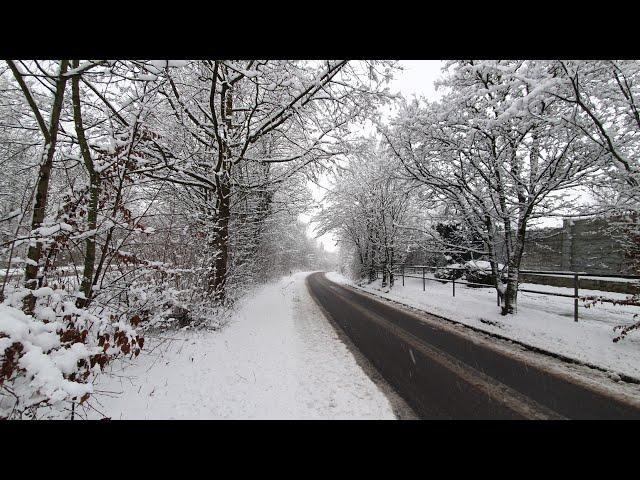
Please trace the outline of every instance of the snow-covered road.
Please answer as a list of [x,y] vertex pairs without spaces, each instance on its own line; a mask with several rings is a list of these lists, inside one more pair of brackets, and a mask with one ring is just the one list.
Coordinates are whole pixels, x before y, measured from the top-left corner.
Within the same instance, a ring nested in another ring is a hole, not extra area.
[[[260,288],[240,302],[229,323],[220,331],[183,331],[171,334],[173,340],[151,346],[136,362],[121,371],[117,368],[95,388],[103,393],[94,398],[95,407],[107,417],[133,419],[396,419],[389,400],[361,368],[308,293],[304,280],[308,273],[303,272],[292,275]],[[91,412],[91,418],[100,418],[96,412]]]

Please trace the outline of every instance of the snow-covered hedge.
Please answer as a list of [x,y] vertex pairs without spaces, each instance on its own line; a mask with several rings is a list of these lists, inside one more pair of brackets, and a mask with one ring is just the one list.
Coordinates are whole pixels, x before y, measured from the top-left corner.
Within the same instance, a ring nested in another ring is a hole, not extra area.
[[[83,403],[93,393],[92,382],[110,361],[121,355],[138,356],[145,340],[137,334],[134,328],[140,318],[123,319],[104,311],[98,315],[76,307],[74,296],[61,289],[55,290],[49,287],[44,287],[34,291],[21,288],[11,292],[0,306],[0,418],[25,418],[60,417],[61,411],[71,410],[71,402]],[[36,305],[33,315],[27,315],[22,310],[23,299],[32,292],[36,299]]]
[[[465,277],[468,282],[489,285],[495,285],[495,279],[491,269],[491,265],[490,262],[483,260],[471,260],[466,262],[465,263]],[[504,265],[497,264],[498,272],[502,272]]]
[[452,280],[456,280],[462,277],[465,273],[463,265],[458,263],[454,263],[449,265],[445,268],[436,269],[434,273],[434,277],[439,279]]
[[[434,277],[441,279],[452,280],[462,278],[469,282],[485,284],[490,285],[494,285],[494,281],[490,262],[483,260],[470,260],[462,264],[458,263],[451,264],[444,268],[438,269],[434,272]],[[504,265],[498,263],[498,270],[502,271]]]

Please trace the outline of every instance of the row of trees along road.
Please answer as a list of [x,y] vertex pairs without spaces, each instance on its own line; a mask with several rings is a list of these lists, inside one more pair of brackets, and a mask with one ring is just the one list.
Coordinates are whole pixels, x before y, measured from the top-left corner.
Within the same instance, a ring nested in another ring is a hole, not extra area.
[[[515,312],[518,282],[527,229],[544,219],[582,214],[622,216],[638,212],[638,153],[640,145],[640,119],[637,102],[640,95],[640,64],[635,61],[517,61],[448,61],[438,88],[445,89],[440,101],[416,100],[402,103],[396,116],[386,123],[379,122],[378,133],[364,159],[354,155],[346,168],[349,174],[338,173],[328,199],[327,213],[334,219],[324,221],[324,231],[335,230],[345,248],[352,249],[355,266],[365,276],[377,266],[389,270],[388,244],[396,247],[392,263],[402,263],[402,253],[398,254],[397,246],[410,249],[429,242],[444,251],[466,251],[490,262],[496,289],[504,296],[503,315]],[[387,206],[364,203],[361,198],[372,199],[380,195],[377,189],[351,171],[366,162],[365,173],[396,186],[391,203],[404,205],[388,226],[381,218],[392,213]],[[449,245],[438,232],[446,222],[457,224],[461,231],[468,232],[469,241]],[[637,225],[626,223],[619,233],[637,247]],[[389,235],[385,237],[371,231],[371,225]],[[370,165],[381,165],[379,174]],[[499,280],[505,274],[506,286]]]
[[[143,344],[141,330],[170,318],[191,319],[211,318],[215,312],[242,294],[246,285],[295,268],[316,268],[327,259],[308,239],[296,217],[309,206],[308,178],[316,178],[337,156],[348,150],[353,133],[352,124],[371,117],[389,97],[386,88],[394,62],[231,60],[163,61],[114,60],[6,61],[0,68],[0,259],[2,263],[0,298],[8,323],[0,332],[0,416],[35,415],[40,406],[73,405],[88,398],[95,373],[119,355],[137,355]],[[20,324],[33,334],[17,335]],[[34,332],[48,331],[46,342]],[[38,375],[47,367],[52,375]]]

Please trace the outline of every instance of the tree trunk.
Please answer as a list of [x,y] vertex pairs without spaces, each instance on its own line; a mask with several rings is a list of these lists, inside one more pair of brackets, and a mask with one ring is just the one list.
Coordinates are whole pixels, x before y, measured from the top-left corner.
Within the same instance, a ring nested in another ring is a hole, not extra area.
[[513,265],[508,265],[507,284],[504,299],[504,304],[502,307],[502,315],[505,315],[514,313],[517,302],[517,293],[519,278],[519,268]]
[[[63,59],[60,63],[60,71],[56,84],[56,88],[48,132],[48,138],[45,142],[42,156],[43,158],[39,168],[35,200],[33,208],[31,227],[31,232],[41,227],[46,212],[49,184],[53,163],[53,159],[56,149],[57,136],[59,125],[59,119],[63,104],[64,94],[67,78],[65,74],[68,67],[68,61]],[[26,266],[24,283],[26,288],[33,290],[39,287],[38,278],[39,264],[42,252],[42,242],[37,241],[35,244],[30,242],[27,255],[29,261]],[[35,297],[30,294],[23,299],[23,310],[28,314],[32,314],[35,307]]]
[[[226,288],[228,257],[230,211],[231,193],[231,175],[232,163],[231,158],[232,154],[229,143],[233,126],[233,89],[226,83],[221,91],[221,117],[224,123],[224,134],[222,140],[219,160],[220,174],[216,175],[217,181],[217,219],[214,234],[214,262],[212,276],[209,282],[209,293],[213,295],[213,300],[217,303],[223,303],[226,298]],[[211,113],[215,115],[215,111]]]
[[375,252],[371,242],[369,244],[369,281],[372,282],[376,280],[377,276],[376,269],[376,265]]
[[[508,263],[507,286],[505,293],[505,303],[502,309],[502,315],[514,313],[517,305],[517,295],[519,280],[520,267],[523,254],[526,232],[526,216],[525,216],[518,227],[515,240],[515,244],[510,258]],[[528,210],[525,214],[528,215]]]
[[387,286],[388,284],[388,269],[387,262],[385,261],[382,266],[382,285],[381,285],[383,288]]
[[228,258],[229,223],[230,213],[230,180],[228,172],[220,182],[218,193],[218,216],[215,228],[213,245],[214,249],[214,266],[209,285],[209,293],[213,295],[214,301],[221,303],[226,299],[226,285]]
[[[85,240],[85,251],[82,282],[79,290],[84,294],[84,298],[78,298],[76,303],[79,308],[87,306],[90,301],[92,294],[92,288],[96,256],[96,248],[95,231],[97,227],[97,216],[100,187],[100,176],[95,170],[86,138],[83,123],[80,99],[79,79],[79,75],[72,76],[72,97],[75,129],[83,160],[89,176],[89,193],[90,197],[88,206],[87,221],[88,230],[95,232]],[[72,68],[78,68],[79,60],[73,60]]]
[[501,170],[503,168],[495,151],[495,141],[492,145],[495,159],[495,166],[494,173],[496,178],[498,198],[500,208],[499,212],[502,217],[504,232],[504,242],[507,260],[507,286],[504,298],[504,303],[501,313],[505,315],[514,313],[517,299],[517,291],[519,272],[519,266],[520,262],[513,249],[513,231],[507,205],[505,189],[502,179]]

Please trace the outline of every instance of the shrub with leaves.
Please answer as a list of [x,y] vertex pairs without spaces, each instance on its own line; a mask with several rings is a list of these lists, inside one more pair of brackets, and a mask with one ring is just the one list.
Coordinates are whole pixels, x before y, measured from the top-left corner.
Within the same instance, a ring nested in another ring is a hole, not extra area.
[[0,418],[70,418],[65,412],[72,410],[72,403],[82,403],[88,400],[93,391],[93,382],[98,374],[104,370],[105,366],[119,356],[138,356],[144,344],[144,340],[136,331],[133,325],[137,319],[119,317],[105,310],[97,314],[76,307],[75,297],[63,289],[43,287],[32,292],[36,299],[36,307],[33,315],[27,315],[21,309],[23,299],[30,291],[22,288],[12,291],[0,306]]

